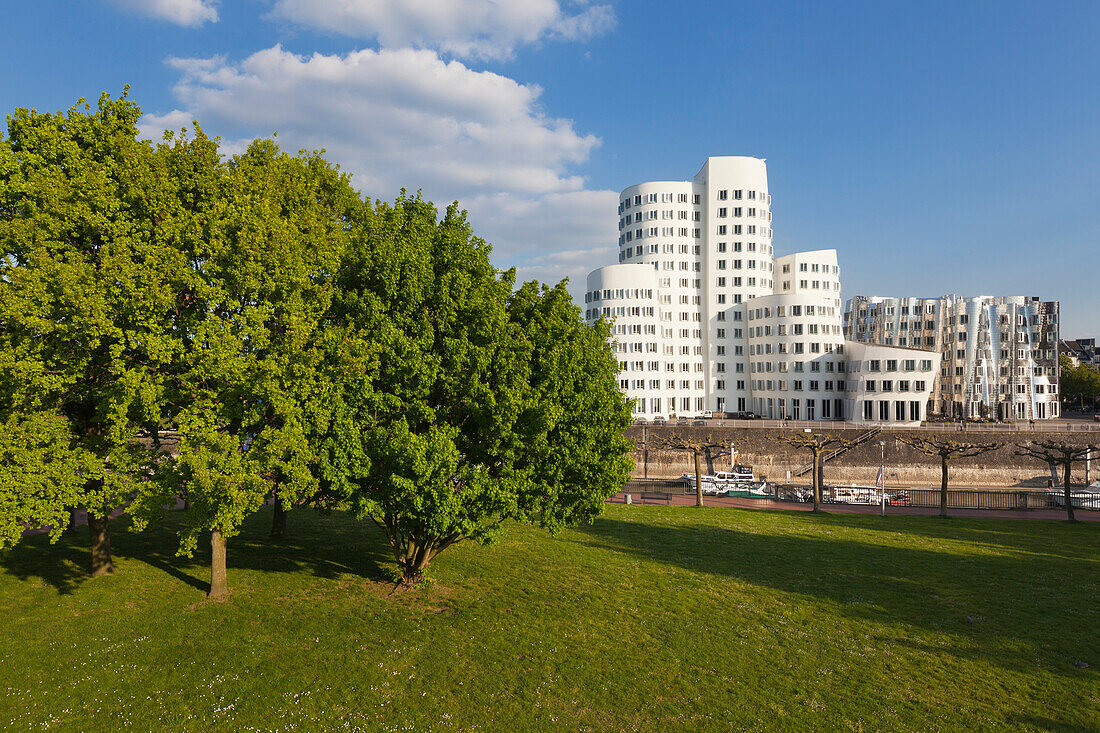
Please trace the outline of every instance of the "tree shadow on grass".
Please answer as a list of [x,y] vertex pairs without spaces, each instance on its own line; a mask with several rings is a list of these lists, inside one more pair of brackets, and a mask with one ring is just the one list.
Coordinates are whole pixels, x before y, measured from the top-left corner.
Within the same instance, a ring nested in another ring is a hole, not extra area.
[[88,571],[91,562],[85,530],[82,534],[85,541],[81,547],[81,535],[65,535],[54,545],[49,544],[47,535],[41,534],[28,537],[11,549],[0,553],[0,569],[22,581],[38,578],[44,584],[56,588],[59,594],[72,594],[82,582],[90,578]]
[[[326,516],[308,508],[296,509],[288,514],[289,538],[278,540],[269,539],[272,509],[268,505],[246,520],[240,533],[227,541],[227,568],[230,574],[237,570],[260,571],[266,573],[307,573],[330,580],[349,574],[380,583],[391,579],[385,565],[391,560],[382,534],[371,523],[358,521],[341,511]],[[160,523],[140,532],[129,531],[129,518],[121,517],[111,522],[112,552],[117,564],[131,559],[145,563],[204,593],[209,591],[210,549],[207,535],[202,537],[192,558],[178,556],[178,531],[182,524],[182,512],[173,511]],[[90,552],[86,532],[64,537],[52,547],[44,534],[28,537],[7,553],[0,553],[0,568],[23,581],[37,577],[63,594],[71,594],[83,581],[89,580]]]
[[897,517],[847,513],[829,513],[817,516],[805,513],[789,513],[798,521],[806,522],[823,521],[833,526],[914,535],[934,540],[964,541],[997,548],[1002,548],[1023,554],[1052,558],[1100,561],[1100,523],[1088,522],[1069,523],[1055,520],[1008,519],[973,517],[950,517],[946,520],[937,516],[906,515],[902,521],[894,521]]
[[[827,613],[883,625],[906,624],[932,632],[952,635],[957,643],[942,649],[957,656],[1024,672],[1035,672],[1037,657],[1046,657],[1051,669],[1062,669],[1062,657],[1100,654],[1097,644],[1082,650],[1051,629],[1051,608],[1064,620],[1069,612],[1082,622],[1089,619],[1095,599],[1081,589],[1092,587],[1098,562],[1079,558],[960,553],[921,547],[900,547],[829,536],[812,536],[848,526],[865,529],[864,520],[835,517],[791,517],[797,525],[785,529],[790,533],[756,533],[705,524],[709,519],[686,525],[653,524],[602,517],[580,531],[590,538],[581,542],[702,573],[722,576],[828,603]],[[1073,674],[1070,659],[1063,674]]]

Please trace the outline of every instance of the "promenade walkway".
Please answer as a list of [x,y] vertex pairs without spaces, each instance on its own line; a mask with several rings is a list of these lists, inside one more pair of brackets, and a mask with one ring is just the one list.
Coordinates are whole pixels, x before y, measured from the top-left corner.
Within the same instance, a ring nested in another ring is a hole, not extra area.
[[[948,515],[954,517],[1047,520],[1052,521],[1066,521],[1065,509],[1048,509],[1014,510],[948,508]],[[706,506],[789,511],[812,511],[812,503],[806,503],[747,498],[707,496],[703,499]],[[649,494],[632,494],[632,504],[671,506],[694,506],[696,497],[686,494]],[[821,505],[826,512],[841,514],[880,514],[880,507],[876,505],[862,505],[830,503]],[[886,515],[935,516],[939,514],[939,508],[887,506]],[[1100,511],[1075,509],[1075,518],[1081,521],[1100,521]],[[625,504],[625,493],[621,492],[608,499],[608,503]]]

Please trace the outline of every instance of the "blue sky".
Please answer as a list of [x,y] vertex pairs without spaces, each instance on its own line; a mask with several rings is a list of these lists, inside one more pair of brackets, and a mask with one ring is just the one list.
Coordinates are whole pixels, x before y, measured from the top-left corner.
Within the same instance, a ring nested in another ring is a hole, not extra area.
[[617,190],[644,180],[689,179],[707,155],[754,154],[768,159],[777,255],[802,249],[837,248],[845,295],[1025,294],[1062,300],[1064,337],[1100,335],[1100,2],[623,3],[606,0],[351,0],[338,4],[320,0],[89,0],[82,2],[41,1],[10,6],[0,33],[0,108],[65,109],[79,97],[120,92],[125,83],[147,114],[142,125],[150,136],[195,118],[233,152],[253,137],[277,132],[285,147],[324,147],[370,196],[391,200],[401,186],[420,189],[440,204],[457,198],[469,211],[476,230],[494,244],[497,266],[518,265],[521,277],[555,280],[568,275],[578,291],[589,268],[615,261]]

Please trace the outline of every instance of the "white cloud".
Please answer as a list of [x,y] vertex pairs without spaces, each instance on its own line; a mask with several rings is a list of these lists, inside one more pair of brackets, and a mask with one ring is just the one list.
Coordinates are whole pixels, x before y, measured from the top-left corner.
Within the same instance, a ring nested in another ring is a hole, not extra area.
[[504,59],[511,57],[516,46],[534,43],[544,38],[584,40],[606,32],[614,26],[615,16],[610,5],[591,5],[586,1],[572,2],[580,12],[570,12],[557,0],[277,0],[270,15],[319,30],[368,39],[376,39],[382,48],[411,47],[436,49],[463,58]]
[[594,268],[617,261],[617,233],[615,213],[619,194],[609,190],[579,190],[562,193],[552,193],[537,197],[522,197],[507,192],[478,196],[463,204],[469,210],[471,223],[476,232],[495,245],[494,260],[500,266],[518,265],[518,281],[534,279],[555,283],[564,277],[570,277],[570,291],[583,293],[587,273]]
[[441,207],[456,199],[469,211],[474,231],[495,245],[494,262],[499,266],[521,265],[520,277],[571,278],[576,291],[589,268],[613,261],[617,239],[614,192],[586,190],[576,167],[586,161],[599,139],[576,132],[571,121],[547,116],[537,104],[542,90],[494,73],[473,71],[457,61],[446,62],[430,50],[364,50],[343,55],[299,57],[276,46],[234,63],[222,57],[168,60],[182,74],[174,92],[182,108],[142,118],[142,130],[148,138],[159,139],[163,130],[184,128],[194,118],[209,135],[222,135],[230,152],[238,151],[249,138],[276,133],[283,149],[326,149],[326,156],[353,174],[355,186],[366,195],[391,201],[400,189],[421,190]]
[[135,13],[187,27],[197,27],[206,22],[217,22],[219,18],[216,6],[216,0],[113,0],[114,4]]

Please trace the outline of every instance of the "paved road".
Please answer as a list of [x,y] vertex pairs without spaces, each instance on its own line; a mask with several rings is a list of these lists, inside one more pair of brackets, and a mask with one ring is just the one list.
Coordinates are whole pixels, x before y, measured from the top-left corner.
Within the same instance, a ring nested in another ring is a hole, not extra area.
[[[1066,520],[1066,512],[1062,509],[1005,510],[966,509],[948,508],[949,516],[966,517]],[[727,497],[704,497],[704,503],[708,506],[795,511],[812,511],[812,503],[782,502],[747,498]],[[646,501],[640,501],[638,494],[632,494],[632,504],[691,506],[695,505],[695,497],[690,495],[669,495],[656,499],[654,494],[648,494]],[[824,509],[831,513],[877,514],[881,511],[879,506],[839,504],[825,504]],[[939,514],[938,508],[918,507],[888,507],[886,511],[888,515],[901,515],[934,516]],[[1100,511],[1075,509],[1075,518],[1084,521],[1100,521]],[[619,493],[609,499],[608,503],[625,504],[625,493]]]

